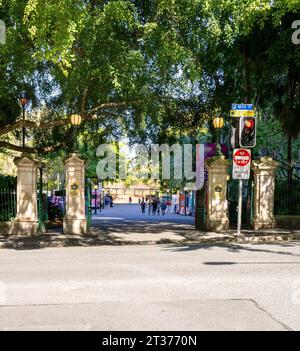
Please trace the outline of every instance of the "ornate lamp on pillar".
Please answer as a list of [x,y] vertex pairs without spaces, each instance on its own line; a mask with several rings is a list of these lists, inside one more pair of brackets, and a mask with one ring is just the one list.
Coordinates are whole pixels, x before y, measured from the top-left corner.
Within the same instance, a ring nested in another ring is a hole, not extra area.
[[217,130],[218,135],[218,139],[216,147],[216,155],[218,156],[222,155],[221,148],[220,134],[221,130],[224,126],[224,118],[222,117],[215,117],[213,121],[214,128]]
[[82,121],[82,120],[81,116],[77,114],[73,114],[72,116],[71,114],[71,123],[73,127],[74,125],[75,133],[75,140],[74,147],[76,153],[78,150],[78,139],[77,141],[78,128],[80,125]]

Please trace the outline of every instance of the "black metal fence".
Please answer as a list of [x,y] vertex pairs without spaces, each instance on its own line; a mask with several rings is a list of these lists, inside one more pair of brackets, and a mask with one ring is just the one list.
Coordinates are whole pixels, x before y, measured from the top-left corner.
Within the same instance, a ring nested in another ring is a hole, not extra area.
[[17,197],[16,190],[14,189],[0,189],[0,222],[6,222],[10,221],[15,218],[16,214],[17,201]]
[[290,184],[286,181],[276,181],[275,189],[274,210],[274,215],[289,216],[300,216],[300,181],[295,180]]

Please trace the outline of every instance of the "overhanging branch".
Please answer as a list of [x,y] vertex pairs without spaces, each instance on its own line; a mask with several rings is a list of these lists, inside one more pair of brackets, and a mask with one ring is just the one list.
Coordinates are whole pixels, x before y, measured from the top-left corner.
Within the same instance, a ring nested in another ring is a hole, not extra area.
[[34,154],[45,154],[57,151],[66,145],[64,143],[54,146],[48,146],[40,148],[36,148],[24,147],[18,146],[7,142],[1,141],[0,142],[0,147],[19,152],[23,153]]
[[[0,130],[0,136],[4,135],[12,131],[23,127],[28,128],[48,129],[48,128],[64,126],[72,123],[69,117],[63,119],[47,122],[37,122],[26,120],[20,120],[14,123],[6,125],[5,127]],[[81,116],[83,121],[86,120],[91,120],[98,119],[94,117],[98,111],[102,109],[102,110],[106,109],[124,107],[140,103],[142,101],[134,101],[130,102],[119,102],[105,103],[98,106],[92,109],[87,113],[86,113]],[[100,112],[104,115],[108,115],[113,113],[105,111]]]

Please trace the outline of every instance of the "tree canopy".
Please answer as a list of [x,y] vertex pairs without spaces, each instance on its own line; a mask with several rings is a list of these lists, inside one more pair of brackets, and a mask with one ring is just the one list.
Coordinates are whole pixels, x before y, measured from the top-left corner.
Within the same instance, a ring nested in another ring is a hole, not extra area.
[[[185,136],[198,136],[205,126],[213,134],[210,121],[215,114],[229,115],[230,103],[243,101],[254,103],[262,121],[279,121],[287,139],[287,161],[292,159],[292,140],[297,138],[300,131],[299,112],[300,47],[293,44],[291,38],[293,30],[290,24],[300,16],[300,2],[295,0],[176,0],[54,0],[46,2],[42,0],[0,0],[0,17],[6,24],[6,44],[0,46],[0,148],[45,154],[59,150],[72,150],[73,129],[70,123],[70,115],[76,113],[82,115],[81,142],[96,147],[99,142],[118,139],[125,134],[133,142],[176,141]],[[30,99],[25,122],[21,118],[21,108],[18,101],[21,90],[28,90]],[[18,145],[21,129],[24,125],[27,130],[27,145],[25,149]]]

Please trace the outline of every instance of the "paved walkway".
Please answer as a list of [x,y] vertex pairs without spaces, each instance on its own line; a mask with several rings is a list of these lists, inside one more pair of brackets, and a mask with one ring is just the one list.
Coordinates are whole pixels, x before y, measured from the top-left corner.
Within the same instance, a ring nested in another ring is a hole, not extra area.
[[164,216],[153,215],[152,212],[149,216],[148,209],[145,214],[142,213],[139,205],[132,204],[122,205],[115,205],[115,208],[107,208],[97,215],[93,215],[92,230],[91,230],[93,234],[101,234],[101,235],[116,241],[121,240],[125,242],[153,242],[157,243],[168,240],[181,240],[192,235],[196,234],[194,223],[195,219],[191,216],[186,216],[175,214],[167,214]]
[[246,235],[240,238],[236,238],[236,230],[229,230],[223,233],[209,232],[202,232],[195,229],[195,218],[191,216],[186,216],[175,214],[167,214],[164,216],[159,216],[146,213],[142,214],[139,205],[125,205],[121,204],[111,208],[107,208],[93,217],[91,233],[100,237],[108,244],[117,244],[121,243],[126,244],[139,244],[154,243],[158,244],[165,243],[186,243],[213,242],[219,241],[226,242],[236,240],[234,241],[246,242],[296,240],[300,239],[300,230],[265,230],[261,231],[245,230],[242,232]]
[[258,231],[248,230],[243,230],[244,237],[236,237],[236,230],[230,230],[220,233],[199,231],[195,229],[193,217],[173,214],[168,214],[165,216],[155,216],[146,214],[142,214],[138,205],[117,205],[113,208],[108,208],[93,216],[92,227],[89,233],[84,235],[63,235],[62,230],[52,230],[47,233],[32,237],[25,237],[4,235],[0,235],[0,248],[23,249],[54,247],[116,245],[172,244],[176,244],[181,245],[186,244],[226,243],[233,242],[237,243],[287,241],[300,240],[300,230],[286,230],[282,229]]
[[93,220],[96,222],[100,221],[105,224],[106,222],[110,222],[116,224],[119,222],[138,222],[150,224],[153,223],[172,223],[181,224],[189,226],[193,226],[195,221],[194,217],[190,216],[186,216],[177,214],[166,213],[165,216],[149,214],[148,209],[146,209],[146,213],[143,214],[139,205],[137,204],[117,204],[112,208],[108,207],[101,211],[102,212],[97,211],[97,215],[93,214]]

